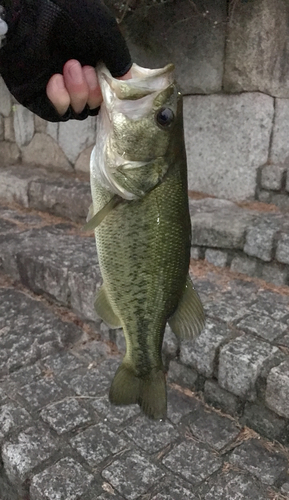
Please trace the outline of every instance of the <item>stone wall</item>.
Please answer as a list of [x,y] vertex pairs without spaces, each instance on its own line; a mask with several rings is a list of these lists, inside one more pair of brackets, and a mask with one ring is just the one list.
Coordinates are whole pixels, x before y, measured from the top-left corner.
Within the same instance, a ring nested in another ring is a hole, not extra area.
[[[176,77],[184,95],[184,112],[185,134],[188,155],[189,189],[232,200],[256,199],[274,203],[287,209],[289,205],[289,143],[288,138],[289,104],[289,3],[285,0],[195,0],[169,0],[160,3],[156,0],[150,0],[126,3],[113,0],[106,0],[119,19],[133,58],[138,64],[150,67],[157,67],[172,61],[176,67]],[[72,171],[88,171],[89,155],[95,138],[96,122],[95,118],[84,121],[55,124],[48,123],[36,117],[12,101],[2,81],[0,83],[0,165],[14,163],[18,161]],[[129,7],[124,17],[122,10],[125,4]]]

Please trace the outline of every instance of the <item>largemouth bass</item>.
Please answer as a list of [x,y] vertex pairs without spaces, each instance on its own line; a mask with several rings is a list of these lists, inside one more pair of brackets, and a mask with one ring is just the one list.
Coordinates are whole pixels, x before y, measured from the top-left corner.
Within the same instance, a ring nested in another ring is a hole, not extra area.
[[166,391],[165,376],[161,353],[164,332],[167,321],[175,334],[181,338],[191,338],[200,333],[204,324],[204,315],[201,303],[188,274],[190,255],[191,234],[188,204],[186,156],[183,133],[182,97],[175,84],[173,74],[173,64],[153,71],[133,64],[132,79],[123,81],[115,79],[103,65],[97,70],[103,97],[103,102],[98,119],[96,144],[92,153],[90,166],[93,207],[90,221],[86,228],[94,229],[103,284],[96,298],[95,307],[98,314],[111,328],[123,327],[126,343],[126,354],[113,379],[109,395],[110,401],[115,405],[138,403],[145,414],[152,418],[164,418],[166,414]]

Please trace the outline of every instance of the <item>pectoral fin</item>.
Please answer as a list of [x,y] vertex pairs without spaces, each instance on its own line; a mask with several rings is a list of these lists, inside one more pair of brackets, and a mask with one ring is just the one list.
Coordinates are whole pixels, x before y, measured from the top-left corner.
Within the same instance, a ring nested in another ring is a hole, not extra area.
[[123,201],[118,195],[114,195],[108,203],[99,211],[94,215],[92,216],[93,211],[93,207],[92,205],[90,206],[87,219],[88,219],[88,221],[83,228],[84,231],[91,231],[95,229],[104,219],[121,201]]
[[100,317],[110,328],[115,329],[121,327],[121,323],[118,317],[114,312],[110,304],[104,285],[100,289],[96,296],[94,305],[96,312]]
[[205,324],[205,318],[203,306],[188,274],[184,292],[182,296],[175,312],[168,322],[173,332],[182,339],[191,339],[198,335],[202,330]]

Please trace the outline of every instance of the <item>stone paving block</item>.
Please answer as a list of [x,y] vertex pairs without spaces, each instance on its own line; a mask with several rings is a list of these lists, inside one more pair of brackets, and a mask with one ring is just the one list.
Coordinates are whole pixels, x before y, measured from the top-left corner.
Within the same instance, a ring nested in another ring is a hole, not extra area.
[[2,448],[2,459],[4,463],[5,471],[11,482],[18,484],[24,481],[26,477],[32,470],[50,457],[57,450],[60,445],[51,435],[49,432],[40,426],[37,427],[31,427],[22,432],[10,442],[11,441],[5,442]]
[[102,461],[110,456],[118,453],[128,447],[127,442],[116,433],[112,432],[106,424],[102,422],[96,425],[91,426],[87,429],[78,433],[76,437],[71,439],[70,442],[71,446],[76,449],[91,467],[95,467]]
[[231,330],[222,324],[212,320],[208,319],[204,329],[200,335],[196,339],[189,341],[184,341],[181,343],[180,354],[180,360],[183,364],[191,367],[197,370],[197,372],[208,378],[212,376],[217,365],[218,352],[221,345],[225,343],[232,334]]
[[288,460],[279,453],[272,452],[266,449],[263,444],[254,439],[249,441],[244,442],[231,453],[229,462],[249,472],[258,478],[263,484],[273,485],[283,477],[285,480],[288,466]]
[[167,416],[170,421],[174,424],[179,423],[181,419],[191,412],[199,402],[193,396],[189,396],[181,391],[182,390],[172,389],[169,387],[168,389]]
[[73,430],[82,425],[88,424],[91,420],[88,411],[81,407],[81,406],[77,400],[72,398],[67,398],[66,400],[58,402],[48,406],[40,412],[41,418],[46,422],[60,435],[66,432]]
[[180,485],[181,486],[171,486],[166,488],[159,493],[155,496],[152,497],[151,500],[198,500],[198,497],[196,493],[196,495],[191,491],[184,487]]
[[286,171],[286,167],[284,165],[274,164],[270,164],[264,166],[261,171],[261,185],[264,189],[273,190],[277,191],[281,189],[285,175]]
[[43,368],[44,366],[44,371],[48,371],[48,372],[56,375],[61,377],[63,372],[68,373],[74,373],[78,370],[84,368],[88,365],[84,360],[80,359],[69,352],[62,352],[55,355],[46,357],[42,362]]
[[205,259],[210,263],[218,267],[226,267],[228,260],[228,253],[221,250],[210,249],[205,250]]
[[221,410],[225,413],[233,415],[238,415],[242,412],[242,408],[243,404],[238,397],[225,390],[221,388],[215,380],[206,380],[204,387],[204,393],[205,401],[209,404]]
[[204,500],[265,500],[270,499],[269,493],[266,487],[256,480],[249,474],[239,473],[232,471],[222,474],[210,481],[212,485],[208,492],[203,496]]
[[30,491],[30,496],[31,500],[54,500],[58,499],[73,500],[78,500],[88,490],[94,479],[94,476],[86,471],[81,465],[71,458],[64,458],[44,471],[34,476],[31,482]]
[[88,396],[90,397],[102,395],[103,392],[107,391],[110,386],[114,374],[116,370],[119,363],[118,359],[108,359],[102,363],[99,367],[89,369],[86,373],[77,375],[73,377],[71,374],[67,377],[65,376],[61,379],[70,387],[80,396]]
[[255,312],[250,314],[244,318],[237,322],[238,328],[244,331],[254,335],[259,336],[268,341],[272,342],[279,336],[287,330],[287,326],[269,317],[269,316],[258,314]]
[[115,489],[128,500],[134,500],[148,491],[151,486],[165,477],[164,472],[158,467],[149,461],[138,452],[131,452],[117,460],[116,460],[102,471],[102,475],[106,480],[110,482]]
[[289,281],[289,270],[287,266],[280,266],[280,264],[271,263],[269,264],[264,264],[262,267],[260,275],[261,278],[270,283],[276,284],[277,286],[288,285]]
[[289,361],[285,361],[278,366],[271,369],[267,379],[266,398],[266,403],[268,407],[279,415],[289,419]]
[[53,402],[64,398],[66,395],[62,389],[55,383],[53,379],[45,378],[32,382],[22,387],[18,391],[19,396],[24,399],[32,410],[35,411],[39,410],[45,407]]
[[89,401],[89,403],[97,413],[98,415],[103,416],[104,422],[109,421],[112,425],[119,426],[126,423],[130,419],[140,413],[140,410],[138,405],[119,406],[115,406],[110,403],[108,399],[108,393],[104,396],[98,397]]
[[235,422],[228,418],[220,415],[213,411],[206,409],[203,405],[199,405],[199,407],[195,408],[189,416],[188,422],[192,433],[196,438],[214,448],[215,450],[220,451],[234,441],[240,433],[240,428],[236,426]]
[[157,452],[176,439],[178,435],[173,425],[166,421],[151,421],[144,416],[140,416],[130,425],[126,427],[122,434],[129,438],[134,444],[151,454]]
[[[267,162],[274,112],[274,102],[272,97],[256,92],[233,95],[190,96],[186,98],[186,105],[184,109],[185,133],[188,162],[188,185],[190,190],[198,191],[222,198],[238,200],[254,198],[256,186],[257,168]],[[224,228],[230,219],[226,219],[223,224]],[[220,128],[220,116],[224,117]],[[212,220],[212,230],[215,225]]]
[[28,412],[23,408],[22,408],[14,402],[8,402],[0,406],[0,442],[8,435],[20,428],[26,427],[32,424],[32,419]]
[[234,304],[228,304],[223,295],[220,299],[213,297],[208,304],[204,304],[205,315],[211,319],[223,320],[221,321],[228,323],[235,322],[240,319],[248,313],[248,308],[246,304],[239,303],[238,307]]
[[190,258],[193,259],[197,260],[201,259],[201,249],[198,247],[191,246],[190,254]]
[[278,242],[276,252],[276,259],[280,262],[285,264],[289,264],[289,235],[284,233],[285,234],[282,234]]
[[198,376],[196,372],[192,369],[182,365],[176,361],[170,361],[169,369],[167,377],[167,383],[176,383],[180,385],[184,386],[190,389],[194,388],[197,382]]
[[265,370],[269,368],[279,351],[276,347],[271,346],[264,342],[253,338],[248,335],[240,337],[232,341],[221,349],[219,359],[219,367],[218,380],[221,387],[244,399],[253,400],[256,398],[256,389],[255,385],[258,377]]
[[193,440],[190,440],[175,447],[163,460],[163,464],[175,473],[181,476],[192,484],[197,484],[206,479],[215,472],[222,466],[222,460],[214,453],[208,450],[202,443],[198,443]]
[[246,241],[244,247],[244,251],[247,255],[251,256],[256,257],[266,262],[270,262],[273,257],[273,253],[274,239],[279,229],[278,220],[270,219],[267,220],[263,218],[262,219],[249,227],[248,227],[246,235]]
[[280,417],[274,412],[265,407],[263,404],[257,403],[251,403],[247,402],[244,409],[244,413],[241,420],[244,425],[251,428],[263,436],[264,436],[271,440],[277,440],[283,442],[288,441],[288,436],[287,423],[285,419]]
[[237,272],[248,275],[249,276],[256,276],[257,272],[257,261],[244,255],[236,255],[232,260],[230,268],[233,272]]
[[275,293],[269,290],[261,290],[256,297],[256,301],[251,305],[251,309],[261,314],[267,314],[271,317],[276,320],[283,320],[289,313],[289,305],[288,296],[284,296]]

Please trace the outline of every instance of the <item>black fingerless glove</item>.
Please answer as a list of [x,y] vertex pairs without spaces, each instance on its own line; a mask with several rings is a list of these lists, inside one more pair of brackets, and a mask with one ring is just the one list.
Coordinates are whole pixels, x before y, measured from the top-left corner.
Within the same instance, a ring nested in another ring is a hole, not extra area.
[[20,103],[44,119],[51,121],[66,121],[71,118],[84,119],[90,114],[95,115],[99,111],[86,108],[81,114],[76,115],[71,108],[62,118],[57,112],[46,96],[46,86],[51,76],[56,73],[62,73],[64,64],[70,59],[76,59],[83,65],[90,65],[95,67],[99,61],[103,61],[115,78],[123,75],[131,68],[131,60],[128,49],[115,20],[101,0],[0,0],[0,5],[4,5],[5,13],[5,21],[9,28],[3,45],[0,51],[0,73],[10,91]]

